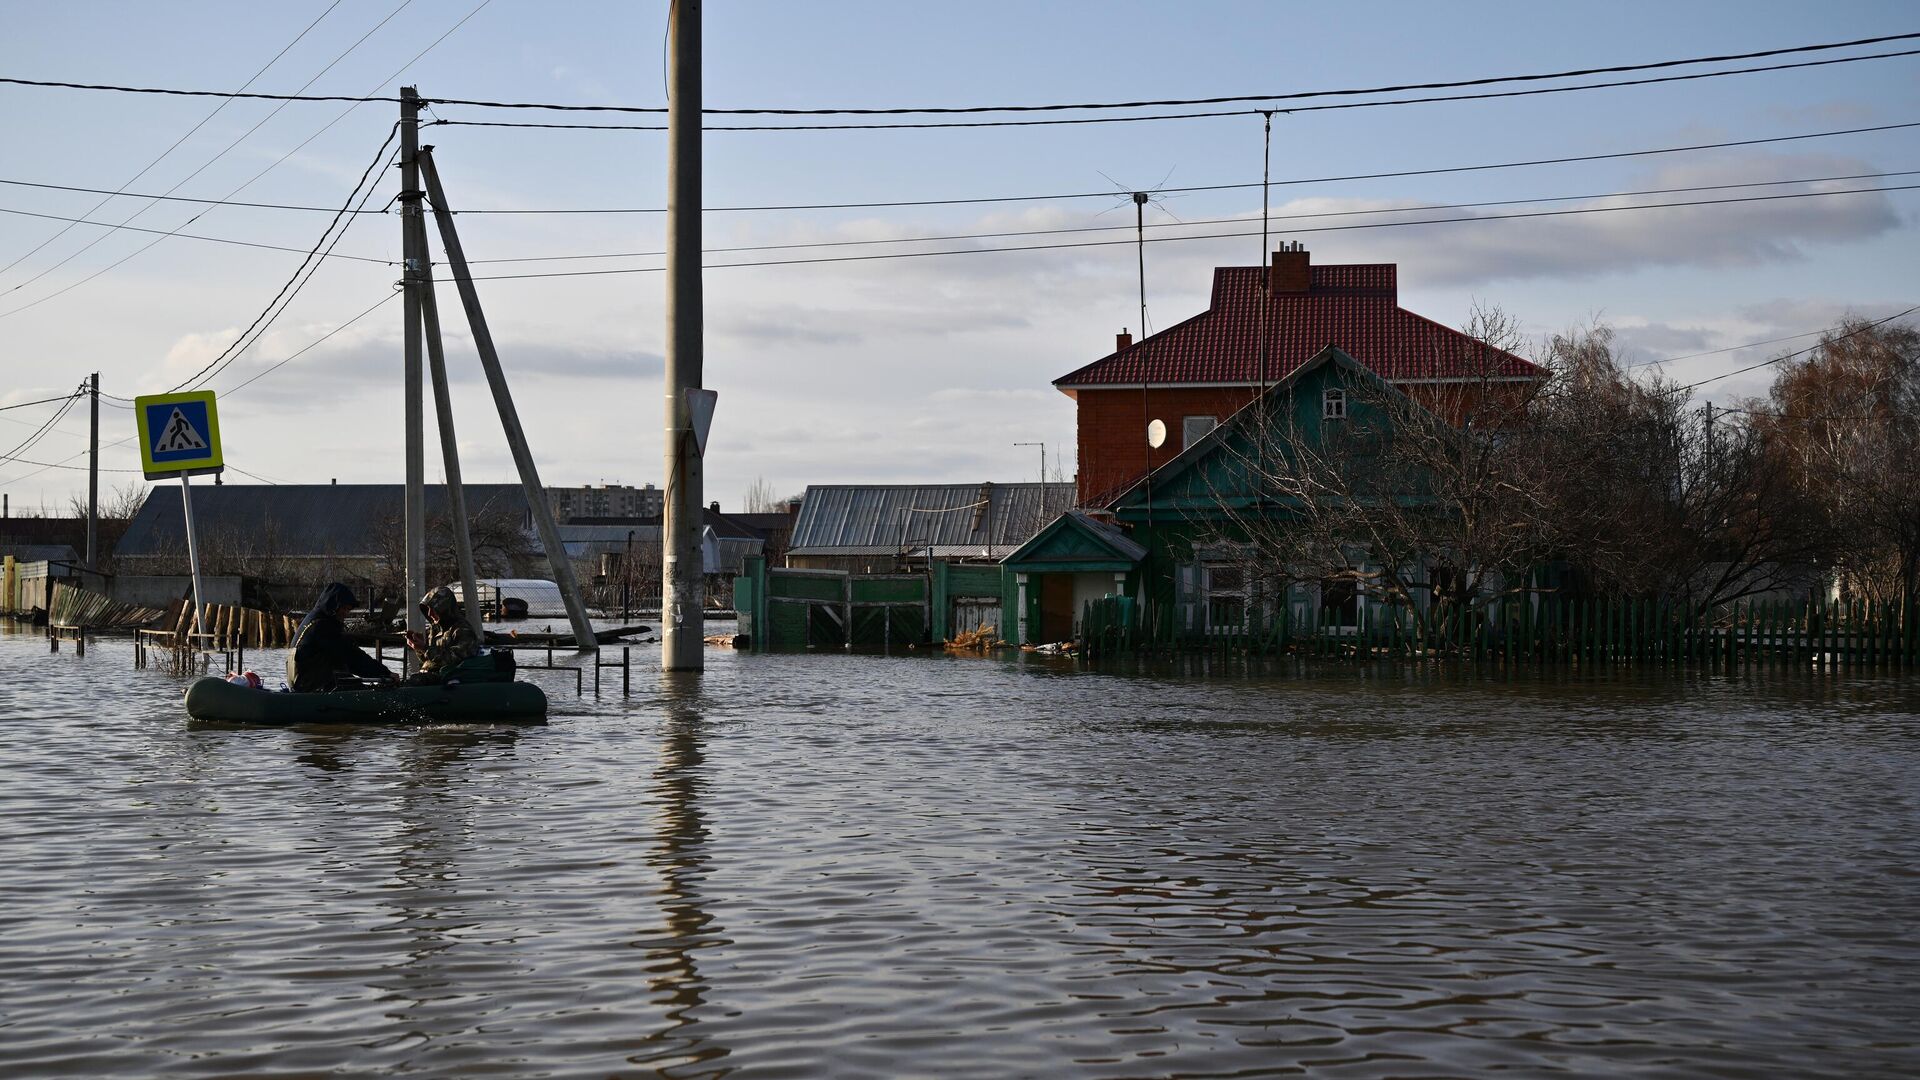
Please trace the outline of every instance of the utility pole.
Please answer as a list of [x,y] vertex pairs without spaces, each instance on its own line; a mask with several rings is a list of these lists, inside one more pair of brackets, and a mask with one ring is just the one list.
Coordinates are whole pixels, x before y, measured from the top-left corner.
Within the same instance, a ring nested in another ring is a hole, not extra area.
[[450,275],[460,293],[476,351],[481,362],[535,526],[573,627],[576,647],[584,652],[599,648],[573,570],[521,425],[454,221],[454,213],[447,200],[430,148],[420,153],[421,169],[442,241]]
[[484,641],[485,635],[479,608],[475,566],[470,533],[470,522],[465,499],[444,354],[444,349],[423,214],[417,213],[407,219],[416,251],[421,255],[419,296],[426,348],[442,451],[447,507],[461,585],[461,602],[464,615],[477,640]]
[[704,587],[701,539],[703,520],[703,467],[694,439],[688,391],[703,388],[703,341],[701,153],[702,149],[701,0],[672,0],[669,11],[670,56],[668,198],[666,249],[666,327],[664,449],[666,479],[663,516],[662,669],[702,671],[704,664]]
[[[403,232],[404,372],[405,495],[404,516],[404,595],[405,627],[412,632],[424,631],[426,621],[417,604],[425,592],[426,523],[424,481],[424,406],[422,388],[422,271],[425,258],[418,156],[418,97],[416,87],[401,87],[402,186],[399,196]],[[405,652],[406,671],[413,672],[416,663],[411,649]]]
[[99,372],[91,374],[89,385],[91,409],[88,502],[85,564],[88,571],[97,571],[99,447]]

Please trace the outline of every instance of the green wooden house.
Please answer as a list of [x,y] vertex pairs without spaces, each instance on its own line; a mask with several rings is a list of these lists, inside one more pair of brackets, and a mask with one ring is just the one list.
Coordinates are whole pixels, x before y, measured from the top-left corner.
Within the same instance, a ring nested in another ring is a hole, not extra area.
[[[1117,497],[1098,517],[1079,511],[1063,515],[1002,562],[1016,578],[1022,642],[1039,642],[1074,637],[1088,601],[1102,595],[1130,596],[1146,621],[1140,631],[1161,640],[1238,631],[1280,617],[1282,604],[1295,621],[1336,619],[1332,632],[1358,633],[1382,615],[1381,602],[1352,581],[1296,582],[1276,592],[1258,581],[1245,554],[1250,532],[1288,523],[1300,510],[1260,478],[1280,470],[1292,444],[1318,452],[1377,453],[1394,437],[1394,421],[1442,424],[1398,389],[1340,349],[1327,347]],[[1383,498],[1423,500],[1418,478],[1407,477]]]

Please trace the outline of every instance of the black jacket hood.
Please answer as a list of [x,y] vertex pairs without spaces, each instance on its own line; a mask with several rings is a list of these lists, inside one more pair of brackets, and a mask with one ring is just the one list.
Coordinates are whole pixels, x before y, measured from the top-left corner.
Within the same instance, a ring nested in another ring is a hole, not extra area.
[[358,606],[358,601],[347,586],[337,582],[326,585],[314,606],[307,615],[308,620],[318,616],[331,615],[334,609],[344,603],[350,606]]

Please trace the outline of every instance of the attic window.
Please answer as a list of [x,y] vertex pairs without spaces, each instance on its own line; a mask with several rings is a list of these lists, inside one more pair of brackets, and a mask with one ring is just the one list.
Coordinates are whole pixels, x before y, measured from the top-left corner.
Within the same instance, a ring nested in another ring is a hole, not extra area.
[[1340,388],[1327,388],[1323,393],[1323,419],[1345,419],[1347,415],[1347,401],[1344,389]]
[[1183,416],[1182,431],[1182,447],[1190,447],[1216,427],[1218,422],[1215,416],[1208,415]]

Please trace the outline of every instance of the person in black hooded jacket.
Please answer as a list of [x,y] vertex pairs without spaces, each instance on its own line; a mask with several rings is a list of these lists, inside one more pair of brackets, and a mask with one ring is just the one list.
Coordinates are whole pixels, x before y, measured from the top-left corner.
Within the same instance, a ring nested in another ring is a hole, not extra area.
[[331,583],[325,587],[313,608],[298,626],[287,665],[290,688],[296,692],[324,692],[338,689],[343,675],[390,683],[394,681],[392,673],[380,662],[347,640],[343,618],[358,602],[345,584]]

